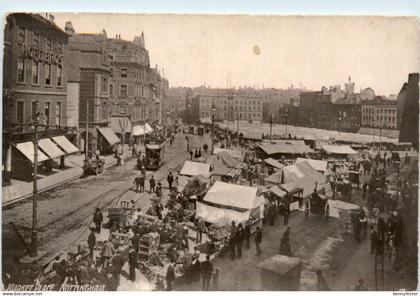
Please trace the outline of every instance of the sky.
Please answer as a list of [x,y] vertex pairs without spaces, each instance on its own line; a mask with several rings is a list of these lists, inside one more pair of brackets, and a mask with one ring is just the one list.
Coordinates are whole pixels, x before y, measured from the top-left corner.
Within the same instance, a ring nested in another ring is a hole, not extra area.
[[411,72],[420,72],[420,26],[414,17],[334,16],[336,17],[317,16],[205,15],[169,14],[100,14],[54,13],[56,24],[63,28],[66,21],[71,21],[77,33],[98,33],[104,29],[109,37],[115,38],[115,34],[120,34],[122,39],[130,40],[144,32],[146,47],[149,51],[151,66],[158,65],[159,69],[164,69],[164,74],[171,86],[194,86],[228,87],[228,76],[232,87],[250,86],[286,88],[292,85],[296,87],[303,86],[308,89],[316,90],[324,86],[343,84],[350,78],[356,85],[356,91],[366,87],[372,87],[378,95],[397,94]]

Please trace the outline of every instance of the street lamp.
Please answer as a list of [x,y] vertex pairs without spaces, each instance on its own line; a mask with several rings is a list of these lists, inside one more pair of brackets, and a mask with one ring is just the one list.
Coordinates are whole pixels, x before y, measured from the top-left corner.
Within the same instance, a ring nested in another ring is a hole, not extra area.
[[339,120],[339,124],[338,129],[339,135],[340,137],[341,125],[341,121],[342,119],[341,114],[338,119]]
[[287,133],[287,125],[288,121],[287,123],[288,115],[288,110],[287,107],[285,111],[286,111],[285,116],[285,130],[286,138],[288,134]]
[[214,100],[212,104],[211,115],[211,155],[213,155],[214,145],[214,118],[216,110],[216,108],[214,102]]

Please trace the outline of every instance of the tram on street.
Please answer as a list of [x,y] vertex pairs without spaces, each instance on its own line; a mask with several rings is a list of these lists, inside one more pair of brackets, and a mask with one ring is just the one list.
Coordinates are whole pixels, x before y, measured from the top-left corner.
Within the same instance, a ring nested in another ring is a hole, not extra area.
[[164,161],[165,148],[166,140],[162,138],[153,138],[148,140],[145,145],[145,166],[146,170],[156,170],[163,165]]

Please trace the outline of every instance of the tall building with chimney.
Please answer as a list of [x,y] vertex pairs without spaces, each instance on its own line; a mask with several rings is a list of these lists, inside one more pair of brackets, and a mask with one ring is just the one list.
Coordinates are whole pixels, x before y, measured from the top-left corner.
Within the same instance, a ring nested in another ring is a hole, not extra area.
[[401,127],[400,126],[399,142],[411,142],[414,148],[418,151],[419,145],[419,73],[410,73],[408,78],[408,82],[405,89],[405,97],[402,104]]

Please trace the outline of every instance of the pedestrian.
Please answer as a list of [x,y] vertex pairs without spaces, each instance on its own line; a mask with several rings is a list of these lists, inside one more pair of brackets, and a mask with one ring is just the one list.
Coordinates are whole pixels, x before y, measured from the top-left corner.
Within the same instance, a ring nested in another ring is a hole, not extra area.
[[171,172],[170,171],[167,177],[167,181],[169,186],[169,190],[172,190],[172,186],[174,179],[174,178]]
[[189,150],[189,152],[191,160],[193,159],[193,154],[192,150]]
[[145,185],[145,176],[142,172],[139,177],[139,184],[140,192],[144,192],[145,188],[144,189]]
[[291,227],[287,227],[283,235],[282,240],[283,238],[286,239],[288,242],[289,240]]
[[268,210],[268,215],[269,225],[273,226],[274,224],[275,217],[276,213],[276,206],[272,203],[270,203]]
[[242,254],[242,248],[243,240],[244,230],[241,223],[238,226],[237,230],[236,239],[237,257],[237,258],[241,258]]
[[117,284],[118,286],[120,282],[120,276],[124,262],[123,258],[120,253],[120,251],[121,250],[117,249],[114,256],[113,256],[111,261],[112,265],[112,272],[114,277],[115,277]]
[[251,232],[249,223],[246,223],[244,230],[244,235],[243,235],[245,242],[245,247],[246,249],[250,249],[250,242]]
[[94,248],[96,244],[96,240],[95,231],[93,228],[90,228],[91,231],[88,237],[88,244],[90,252],[89,256],[93,259],[94,252]]
[[375,229],[371,232],[370,237],[371,242],[370,247],[370,252],[372,255],[376,253],[374,252],[377,252],[379,244],[379,237],[378,233],[376,229]]
[[363,199],[367,198],[366,197],[366,196],[368,185],[367,181],[365,181],[362,187],[363,189]]
[[307,219],[309,215],[310,207],[310,203],[308,199],[305,203],[305,210],[304,208],[305,219]]
[[101,227],[103,220],[103,216],[99,208],[96,208],[93,219],[93,221],[95,224],[96,229],[97,233],[100,233],[101,229]]
[[104,267],[107,267],[110,260],[114,253],[114,247],[112,242],[111,239],[108,239],[104,244],[102,248],[102,252],[103,264]]
[[213,267],[211,262],[210,261],[210,255],[207,255],[206,257],[206,261],[202,262],[201,265],[201,272],[203,284],[203,291],[209,291],[210,289],[210,283],[213,271]]
[[204,221],[203,220],[199,218],[197,222],[196,238],[196,242],[197,244],[201,244],[202,240],[202,235],[204,231],[205,225]]
[[137,257],[137,253],[135,249],[133,248],[131,248],[129,252],[128,262],[129,264],[129,276],[130,280],[134,282],[136,278]]
[[155,180],[153,175],[152,175],[149,181],[150,190],[149,193],[152,194],[150,193],[155,192],[155,184],[156,186]]
[[284,219],[284,225],[287,225],[288,223],[290,212],[290,204],[287,200],[285,204]]
[[236,241],[237,229],[234,221],[232,221],[230,231],[230,240],[229,240],[231,255],[231,260],[235,260],[235,245]]
[[199,159],[202,155],[201,152],[201,148],[200,146],[198,153]]
[[322,270],[318,269],[316,272],[317,278],[317,290],[320,291],[328,291],[330,290],[327,284],[325,277],[323,275]]
[[175,278],[175,271],[172,260],[171,263],[168,265],[166,275],[167,291],[172,291],[173,289],[173,285]]
[[368,289],[364,286],[364,282],[363,279],[359,279],[358,282],[358,286],[357,284],[354,288],[354,291],[368,291]]
[[290,245],[289,240],[284,237],[281,240],[279,248],[279,252],[281,256],[282,255],[290,257],[292,256],[291,249]]
[[260,257],[262,252],[261,251],[260,245],[262,241],[262,233],[259,227],[256,227],[255,236],[256,253],[256,256],[259,257]]
[[140,184],[141,173],[140,175],[139,173],[135,178],[133,184],[135,184],[136,188],[136,190],[135,188],[136,192],[139,192]]

